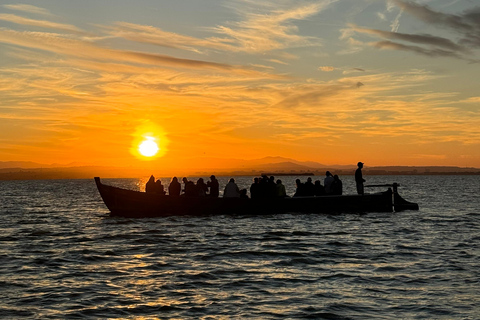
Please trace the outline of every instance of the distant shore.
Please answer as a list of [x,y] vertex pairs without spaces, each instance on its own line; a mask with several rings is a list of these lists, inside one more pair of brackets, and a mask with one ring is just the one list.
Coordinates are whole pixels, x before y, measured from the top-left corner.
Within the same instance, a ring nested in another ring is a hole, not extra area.
[[[220,176],[260,176],[264,174],[268,176],[325,176],[326,169],[340,176],[350,176],[354,174],[355,168],[347,168],[338,169],[334,167],[330,168],[319,168],[314,170],[304,171],[290,171],[284,170],[280,171],[246,170],[204,170],[200,171],[194,170],[175,170],[163,171],[160,169],[153,171],[144,169],[95,167],[71,167],[67,168],[8,168],[0,169],[0,180],[38,180],[61,179],[93,179],[94,176],[99,176],[103,178],[138,178],[147,177],[152,174],[158,177],[187,176],[192,177],[207,177],[213,174]],[[471,175],[480,175],[480,169],[472,168],[448,167],[372,167],[363,169],[365,175]]]

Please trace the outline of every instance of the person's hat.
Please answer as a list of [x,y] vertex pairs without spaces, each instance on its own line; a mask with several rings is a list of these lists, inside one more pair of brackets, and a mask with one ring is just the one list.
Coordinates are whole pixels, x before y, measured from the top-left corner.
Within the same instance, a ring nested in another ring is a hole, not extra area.
[[358,161],[357,166],[359,165],[363,165],[365,163],[361,162],[359,162]]
[[211,175],[210,178],[215,178],[215,175]]

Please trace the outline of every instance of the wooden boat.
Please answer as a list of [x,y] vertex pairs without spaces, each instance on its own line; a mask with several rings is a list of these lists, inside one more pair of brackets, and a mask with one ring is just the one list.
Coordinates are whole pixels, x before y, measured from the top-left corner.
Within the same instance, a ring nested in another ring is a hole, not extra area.
[[419,210],[418,204],[406,201],[398,194],[397,189],[398,184],[384,185],[389,187],[387,191],[383,192],[360,195],[335,195],[310,197],[266,198],[256,199],[200,197],[170,196],[129,190],[102,184],[99,177],[94,177],[99,192],[104,202],[112,215],[127,217],[153,217],[179,215],[190,215],[194,216],[207,215],[239,214],[244,215],[263,215],[281,213],[332,213],[353,212],[357,213],[372,212],[390,212],[408,210]]

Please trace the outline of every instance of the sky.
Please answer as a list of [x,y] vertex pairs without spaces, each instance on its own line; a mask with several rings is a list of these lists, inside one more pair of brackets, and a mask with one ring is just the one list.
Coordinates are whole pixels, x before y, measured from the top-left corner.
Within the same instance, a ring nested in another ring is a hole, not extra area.
[[[362,160],[366,166],[416,165],[480,167],[480,3],[476,0],[275,0],[269,1],[255,0],[88,0],[76,1],[54,0],[17,1],[0,0],[0,161],[32,161],[40,163],[130,166],[202,166],[203,161],[220,161],[225,158],[248,159],[277,156],[326,164],[354,164]],[[154,140],[160,150],[154,157],[139,154],[139,145],[146,139]]]

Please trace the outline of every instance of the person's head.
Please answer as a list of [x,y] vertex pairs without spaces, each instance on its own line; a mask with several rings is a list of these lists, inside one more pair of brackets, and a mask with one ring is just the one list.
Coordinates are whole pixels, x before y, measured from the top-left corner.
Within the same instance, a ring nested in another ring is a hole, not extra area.
[[151,175],[151,178],[150,176],[149,181],[155,181],[155,179],[153,175]]
[[321,180],[316,180],[315,183],[315,185],[319,186],[321,184],[320,181]]
[[357,165],[359,168],[363,168],[364,163],[360,162],[358,162]]
[[230,178],[229,182],[232,183],[236,182],[235,181],[234,178]]
[[200,178],[197,180],[197,184],[203,184],[204,182],[203,178]]
[[274,176],[270,176],[269,181],[274,182]]
[[307,180],[307,182],[311,183],[312,182],[312,178],[310,177],[308,177]]
[[338,175],[334,175],[333,178],[334,176],[334,180],[339,180],[339,179]]
[[215,178],[215,175],[211,175],[210,178],[212,181],[215,180],[216,176]]
[[332,176],[331,172],[330,171],[326,171],[326,175],[327,177]]
[[279,178],[276,182],[276,184],[282,184],[282,182]]
[[258,183],[259,182],[259,178],[257,177],[256,177],[253,179],[254,183]]
[[178,182],[178,181],[177,177],[173,177],[172,180],[172,182]]
[[185,177],[183,177],[182,180],[184,183],[188,182],[188,179]]

